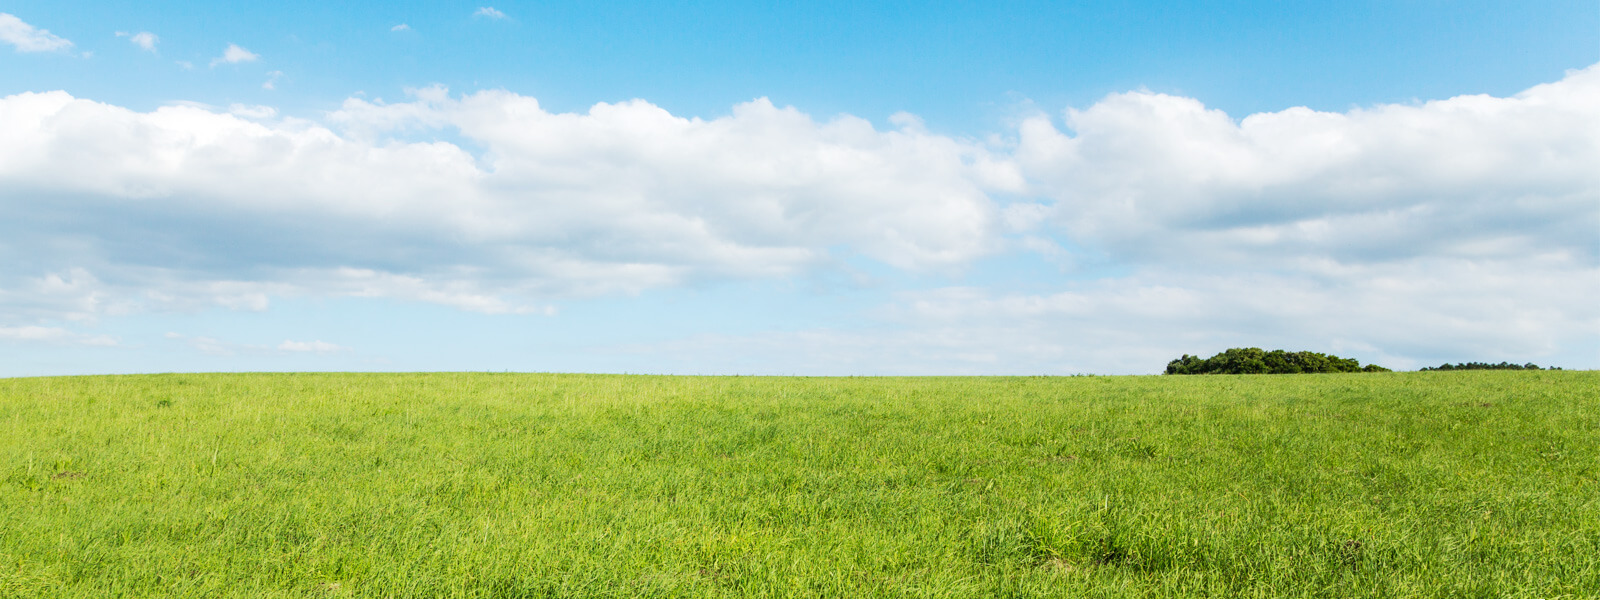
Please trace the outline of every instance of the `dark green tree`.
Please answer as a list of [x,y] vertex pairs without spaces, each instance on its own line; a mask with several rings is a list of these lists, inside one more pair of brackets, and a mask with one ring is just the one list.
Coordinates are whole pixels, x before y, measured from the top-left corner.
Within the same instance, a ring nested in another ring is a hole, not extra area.
[[1289,352],[1282,350],[1265,351],[1259,348],[1232,348],[1206,359],[1186,354],[1168,364],[1165,374],[1264,374],[1388,372],[1386,368],[1376,365],[1362,366],[1358,360],[1309,351]]
[[[1472,362],[1451,364],[1449,363],[1443,364],[1438,367],[1424,367],[1419,371],[1443,371],[1466,370],[1545,370],[1532,362],[1520,365],[1502,361],[1497,364],[1493,364],[1481,362]],[[1550,370],[1560,370],[1560,367],[1551,367]]]

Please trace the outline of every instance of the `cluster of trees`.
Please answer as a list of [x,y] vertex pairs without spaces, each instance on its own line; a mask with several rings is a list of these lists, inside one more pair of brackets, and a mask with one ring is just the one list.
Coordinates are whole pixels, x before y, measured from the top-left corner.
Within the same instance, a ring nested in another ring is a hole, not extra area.
[[[1520,365],[1504,362],[1493,364],[1477,362],[1468,363],[1444,364],[1438,367],[1424,367],[1419,371],[1442,371],[1465,370],[1544,370],[1533,362]],[[1560,367],[1550,367],[1549,370],[1561,370]]]
[[1357,360],[1308,351],[1288,352],[1281,350],[1265,351],[1259,348],[1234,348],[1204,359],[1186,354],[1168,364],[1165,374],[1174,375],[1201,374],[1275,374],[1365,372],[1389,372],[1387,368],[1372,364],[1363,367]]

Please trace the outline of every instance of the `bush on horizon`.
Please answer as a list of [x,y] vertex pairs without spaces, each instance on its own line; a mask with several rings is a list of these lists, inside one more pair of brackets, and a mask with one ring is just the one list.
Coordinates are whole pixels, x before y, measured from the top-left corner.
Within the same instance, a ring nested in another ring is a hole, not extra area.
[[1180,358],[1169,362],[1164,374],[1173,375],[1210,374],[1283,374],[1316,373],[1384,372],[1391,370],[1371,363],[1363,367],[1358,360],[1309,351],[1287,352],[1281,349],[1268,352],[1260,348],[1230,348],[1207,359],[1185,354]]
[[[1443,371],[1466,370],[1546,370],[1531,362],[1521,365],[1505,362],[1494,364],[1479,362],[1468,362],[1470,363],[1443,364],[1438,367],[1423,367],[1418,371]],[[1561,367],[1549,367],[1549,370],[1561,370]]]

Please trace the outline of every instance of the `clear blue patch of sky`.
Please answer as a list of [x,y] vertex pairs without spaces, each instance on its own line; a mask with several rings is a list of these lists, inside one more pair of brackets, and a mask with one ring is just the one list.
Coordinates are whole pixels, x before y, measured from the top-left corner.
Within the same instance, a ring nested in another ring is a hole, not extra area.
[[[252,3],[20,1],[3,10],[68,39],[92,55],[0,55],[0,94],[56,89],[141,110],[174,100],[275,105],[288,114],[314,117],[354,93],[400,100],[403,88],[443,83],[459,93],[497,87],[537,97],[552,111],[581,111],[596,102],[643,98],[684,116],[718,117],[736,103],[763,96],[823,118],[846,112],[880,123],[902,109],[923,116],[935,131],[980,134],[998,129],[1013,116],[1018,99],[1027,97],[1046,110],[1087,105],[1107,93],[1142,88],[1191,96],[1236,116],[1300,105],[1326,110],[1474,93],[1509,94],[1600,60],[1600,9],[1591,1],[1506,2],[1421,0],[1349,2],[763,2],[309,2]],[[262,55],[255,63],[208,65],[231,42]],[[146,53],[113,33],[149,30],[161,36],[157,54]],[[283,71],[273,91],[260,88],[270,71]],[[473,15],[480,6],[494,6],[505,19]]]

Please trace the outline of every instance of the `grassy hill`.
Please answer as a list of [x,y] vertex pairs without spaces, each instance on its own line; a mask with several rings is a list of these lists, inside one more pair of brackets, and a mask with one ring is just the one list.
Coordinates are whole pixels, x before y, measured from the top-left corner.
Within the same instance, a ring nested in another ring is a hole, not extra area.
[[1009,378],[773,378],[510,374],[222,374],[0,379],[0,596],[1359,596],[1594,597],[1600,580],[1600,373],[1505,371],[1267,376]]

